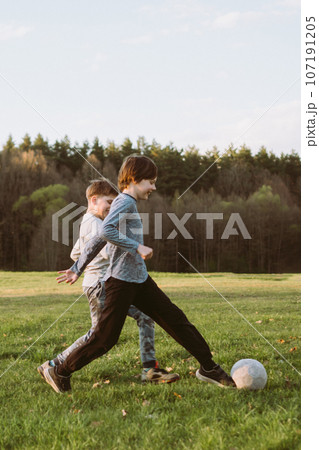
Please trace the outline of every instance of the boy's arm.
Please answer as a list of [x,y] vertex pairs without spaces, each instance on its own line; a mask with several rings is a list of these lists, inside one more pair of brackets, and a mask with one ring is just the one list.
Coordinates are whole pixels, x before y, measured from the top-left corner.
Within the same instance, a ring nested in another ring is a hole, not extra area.
[[112,209],[112,207],[109,214],[103,221],[100,231],[99,236],[94,236],[86,245],[80,257],[70,269],[57,272],[65,274],[56,278],[59,283],[65,281],[71,284],[75,283],[86,267],[92,260],[102,249],[105,245],[106,240],[133,254],[139,253],[143,259],[147,259],[152,258],[153,250],[126,236],[120,236],[119,228],[120,214],[133,213],[136,211],[130,211],[131,207],[124,202],[116,206]]
[[136,254],[139,243],[132,239],[123,236],[123,239],[119,237],[119,230],[117,227],[119,226],[120,214],[130,213],[131,207],[124,202],[122,202],[110,211],[108,215],[104,220],[98,234],[92,237],[86,245],[80,257],[71,268],[70,270],[79,276],[82,274],[85,268],[102,249],[106,244],[106,240],[133,254]]
[[[100,231],[100,236],[104,239],[119,247],[123,250],[129,252],[133,255],[137,253],[145,260],[150,259],[153,254],[153,250],[149,247],[143,245],[137,241],[128,237],[124,234],[120,232],[120,220],[125,220],[125,214],[129,220],[130,214],[138,214],[136,209],[132,205],[123,201],[120,203],[113,203],[114,208],[111,207],[109,215],[103,221]],[[143,232],[141,227],[140,232]]]
[[110,259],[109,258],[108,247],[107,243],[100,252],[100,255],[106,260]]
[[140,244],[138,241],[130,238],[125,235],[125,231],[120,232],[120,221],[125,221],[125,215],[128,215],[128,220],[131,213],[132,214],[138,214],[135,208],[132,208],[132,205],[124,201],[120,202],[116,202],[114,205],[114,208],[111,208],[109,214],[104,220],[101,226],[99,235],[102,238],[119,247],[123,250],[135,255]]
[[[86,267],[91,261],[101,250],[105,245],[105,240],[95,236],[85,247],[78,261],[69,269],[57,272],[60,274],[64,274],[56,278],[59,283],[64,282],[72,284],[75,283]],[[153,254],[153,249],[138,243],[137,253],[145,260],[150,259]]]
[[[82,249],[93,237],[97,236],[100,237],[100,229],[103,222],[101,219],[94,218],[96,219],[90,222],[89,225],[90,225],[86,234],[82,236],[82,240],[83,242]],[[104,259],[109,259],[109,255],[107,247],[108,243],[106,242],[105,241],[105,245],[100,252],[98,256],[102,257]],[[80,257],[81,252],[81,250],[79,255]]]
[[80,247],[80,243],[79,239],[78,239],[75,244],[71,252],[70,256],[73,261],[77,261],[79,258],[81,254]]
[[76,282],[76,281],[83,272],[86,267],[102,249],[106,245],[105,240],[95,235],[86,245],[78,260],[75,262],[71,268],[67,270],[57,272],[63,274],[55,279],[60,283],[65,281],[68,283],[72,284]]
[[108,257],[105,248],[107,244],[104,239],[99,236],[99,227],[96,226],[96,223],[94,223],[95,227],[91,225],[89,229],[90,233],[84,236],[83,239],[85,246],[81,254],[79,238],[74,247],[75,248],[78,243],[78,256],[76,259],[74,258],[75,263],[70,269],[71,271],[79,276],[81,275],[88,264],[100,253],[103,258],[107,259]]
[[80,276],[83,272],[86,267],[98,254],[106,244],[105,240],[98,236],[93,236],[87,243],[84,248],[79,258],[73,265],[70,270]]

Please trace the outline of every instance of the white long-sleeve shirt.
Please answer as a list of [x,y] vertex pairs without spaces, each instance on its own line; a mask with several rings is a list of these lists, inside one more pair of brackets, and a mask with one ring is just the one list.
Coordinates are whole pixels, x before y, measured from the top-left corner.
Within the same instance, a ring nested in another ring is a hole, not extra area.
[[[74,261],[78,260],[86,245],[92,238],[99,235],[101,225],[103,221],[97,217],[90,213],[86,213],[83,217],[80,227],[79,238],[76,242],[71,252],[70,256]],[[84,277],[82,285],[84,287],[92,286],[96,282],[104,277],[105,274],[109,265],[109,258],[107,250],[107,243],[92,261],[87,265],[84,273]]]

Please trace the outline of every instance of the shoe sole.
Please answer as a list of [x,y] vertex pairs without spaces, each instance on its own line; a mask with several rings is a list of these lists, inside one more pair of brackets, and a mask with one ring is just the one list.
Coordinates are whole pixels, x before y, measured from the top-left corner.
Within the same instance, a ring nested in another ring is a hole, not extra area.
[[47,361],[41,365],[38,368],[37,366],[37,370],[41,377],[45,380],[44,371],[45,369],[50,367],[49,362],[50,361]]
[[55,392],[59,393],[63,393],[63,391],[60,391],[60,390],[50,375],[48,369],[44,369],[44,371],[43,375],[46,382],[53,388]]
[[222,384],[217,381],[210,378],[206,377],[199,372],[199,368],[196,372],[196,376],[199,380],[214,384],[220,387],[225,388],[235,388],[235,386],[226,385]]
[[45,380],[44,371],[44,370],[42,366],[38,366],[40,367],[37,367],[37,370],[40,375],[43,379],[44,380]]

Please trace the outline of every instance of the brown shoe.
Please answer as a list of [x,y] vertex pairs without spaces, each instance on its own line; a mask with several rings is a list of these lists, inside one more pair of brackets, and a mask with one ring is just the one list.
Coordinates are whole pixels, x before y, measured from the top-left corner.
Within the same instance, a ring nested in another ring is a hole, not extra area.
[[71,376],[66,377],[64,376],[58,375],[56,371],[56,367],[49,367],[45,369],[44,370],[44,377],[46,382],[58,393],[63,393],[71,390],[71,386],[70,382]]
[[218,385],[220,387],[231,387],[236,388],[236,385],[233,379],[218,365],[213,369],[207,372],[202,366],[196,372],[196,377],[202,381],[204,381]]
[[143,382],[162,383],[171,383],[176,381],[180,379],[180,378],[179,374],[175,373],[168,373],[166,370],[158,368],[152,368],[146,371],[145,368],[142,373],[141,378]]

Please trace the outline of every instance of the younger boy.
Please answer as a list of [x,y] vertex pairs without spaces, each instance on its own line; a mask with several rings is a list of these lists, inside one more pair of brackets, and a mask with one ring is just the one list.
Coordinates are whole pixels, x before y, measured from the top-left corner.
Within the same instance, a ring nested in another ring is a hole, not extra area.
[[148,274],[144,261],[152,257],[153,249],[143,245],[143,229],[136,205],[137,200],[147,199],[154,190],[157,177],[157,169],[153,161],[144,156],[132,155],[125,159],[119,172],[118,183],[121,193],[113,202],[108,216],[103,222],[99,236],[92,239],[86,246],[79,260],[68,270],[59,272],[64,274],[57,278],[58,282],[66,281],[72,284],[76,281],[86,266],[105,244],[105,240],[110,241],[110,263],[105,278],[106,301],[97,326],[86,343],[72,352],[58,368],[45,368],[44,375],[46,380],[56,392],[65,392],[71,389],[70,380],[71,374],[111,349],[117,343],[130,304],[134,305],[154,320],[198,360],[201,366],[196,375],[200,380],[209,382],[222,386],[236,386],[231,377],[217,364],[213,360],[207,343],[195,327],[190,323],[185,315],[159,288]]
[[[92,325],[91,329],[84,335],[77,339],[74,343],[52,360],[44,362],[37,370],[43,378],[44,369],[50,366],[53,367],[63,363],[69,354],[88,340],[97,324],[104,306],[105,300],[105,295],[104,282],[101,281],[107,270],[109,263],[109,257],[106,244],[87,266],[84,273],[84,277],[82,285],[84,291],[88,299],[90,310]],[[94,236],[98,235],[102,222],[108,214],[112,203],[118,193],[107,181],[102,180],[93,180],[86,190],[86,196],[88,203],[88,208],[86,213],[83,217],[80,228],[79,237],[71,253],[71,257],[74,261],[78,260],[85,246]],[[170,382],[175,381],[179,378],[178,374],[168,373],[164,370],[159,368],[155,356],[154,339],[155,333],[153,320],[137,309],[135,306],[131,305],[128,310],[128,315],[136,320],[139,328],[140,348],[141,358],[143,366],[142,377],[142,381],[159,382]]]

